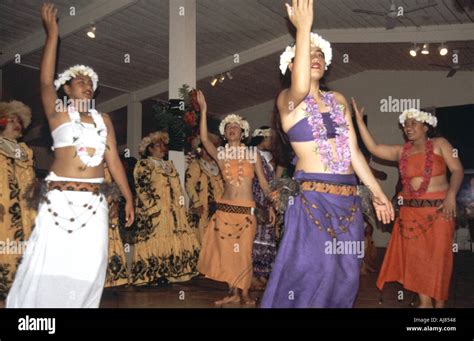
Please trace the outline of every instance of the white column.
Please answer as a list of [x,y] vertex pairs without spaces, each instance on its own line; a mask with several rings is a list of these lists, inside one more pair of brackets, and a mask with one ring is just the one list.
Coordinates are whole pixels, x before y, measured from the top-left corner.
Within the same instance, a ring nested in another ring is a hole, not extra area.
[[136,101],[135,95],[131,95],[129,104],[127,106],[127,147],[130,151],[130,155],[134,157],[139,158],[138,149],[140,142],[142,138],[142,105],[140,101]]
[[[179,99],[179,88],[186,84],[193,88],[196,86],[196,0],[172,0],[169,6],[169,99]],[[184,187],[185,161],[184,152],[169,151],[169,159],[173,161],[180,176],[181,183]]]

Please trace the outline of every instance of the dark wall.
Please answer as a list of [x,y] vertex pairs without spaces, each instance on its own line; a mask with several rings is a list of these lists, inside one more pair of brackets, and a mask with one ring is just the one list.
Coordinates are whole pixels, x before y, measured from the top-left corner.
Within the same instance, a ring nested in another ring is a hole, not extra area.
[[465,169],[474,169],[474,104],[469,105],[455,106],[450,107],[436,108],[436,115],[438,119],[438,127],[442,136],[449,140],[453,147],[458,149],[460,159]]

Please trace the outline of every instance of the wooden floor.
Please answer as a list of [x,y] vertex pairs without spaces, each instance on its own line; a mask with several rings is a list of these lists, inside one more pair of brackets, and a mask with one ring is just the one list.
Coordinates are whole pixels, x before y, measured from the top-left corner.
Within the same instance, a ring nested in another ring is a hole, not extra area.
[[[227,285],[200,277],[185,283],[178,283],[172,284],[168,287],[147,287],[106,289],[102,298],[101,307],[112,308],[215,308],[214,302],[227,295]],[[417,296],[410,292],[403,292],[401,285],[397,283],[387,283],[380,303],[381,295],[375,285],[377,274],[373,273],[366,275],[361,275],[360,287],[354,308],[409,308],[411,303]],[[455,254],[454,268],[447,307],[454,308],[474,308],[474,272],[474,253],[463,251]],[[262,297],[263,291],[253,290],[250,295],[257,300]],[[378,249],[378,262],[380,267],[385,249]],[[234,304],[223,306],[233,308],[239,307],[244,308],[251,308],[245,305]],[[419,303],[415,299],[414,306]],[[402,296],[404,300],[397,299]]]
[[[164,287],[125,287],[105,289],[101,303],[101,308],[216,308],[213,302],[227,295],[227,288],[225,284],[199,277],[185,283],[177,283]],[[360,287],[354,308],[409,308],[411,300],[416,296],[409,292],[403,292],[403,300],[399,301],[401,286],[396,283],[389,283],[384,290],[382,302],[380,302],[381,294],[375,286],[377,274],[361,275]],[[453,275],[451,285],[450,297],[446,307],[455,308],[474,308],[474,302],[474,253],[462,251],[455,255]],[[253,290],[250,295],[258,300],[263,295],[263,291]],[[380,249],[378,253],[379,266],[383,258],[384,249]],[[224,306],[231,308],[241,307],[246,308],[254,308],[247,306],[236,304]],[[4,303],[0,301],[0,307]]]

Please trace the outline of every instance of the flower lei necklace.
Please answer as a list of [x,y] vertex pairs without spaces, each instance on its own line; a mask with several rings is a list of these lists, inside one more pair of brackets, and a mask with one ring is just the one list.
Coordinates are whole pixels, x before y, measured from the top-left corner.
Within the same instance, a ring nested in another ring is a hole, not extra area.
[[411,151],[413,147],[413,141],[408,142],[404,145],[402,154],[399,165],[402,182],[404,190],[408,192],[409,195],[416,197],[426,193],[431,178],[432,172],[433,158],[434,152],[432,139],[427,139],[425,147],[425,159],[422,183],[418,189],[414,190],[410,183],[410,179],[407,174],[408,160]]
[[84,137],[84,130],[86,129],[80,118],[80,113],[72,106],[68,106],[68,113],[73,125],[73,143],[76,147],[76,153],[80,158],[83,164],[87,167],[95,167],[102,163],[106,147],[107,129],[101,114],[100,114],[95,110],[91,108],[90,113],[94,122],[94,129],[98,136],[96,141],[95,153],[91,156],[87,151],[87,146],[90,146],[90,141],[86,144]]
[[[225,167],[224,174],[225,180],[231,185],[239,187],[242,184],[243,180],[243,161],[241,156],[240,158],[240,153],[238,153],[238,175],[237,179],[235,179],[231,176],[230,171],[231,166],[228,158],[226,156],[224,167]],[[229,144],[225,144],[225,155],[227,156],[228,154]],[[245,148],[245,144],[240,144],[239,149],[241,148]]]
[[326,128],[324,124],[322,115],[319,111],[318,104],[312,95],[308,95],[305,99],[306,107],[306,111],[308,115],[308,121],[312,129],[313,136],[316,147],[316,152],[320,154],[322,162],[325,167],[330,169],[332,173],[342,173],[346,172],[350,165],[351,161],[351,157],[349,145],[349,132],[347,123],[346,123],[342,109],[335,99],[334,95],[328,92],[320,92],[322,99],[326,105],[330,108],[330,117],[335,126],[336,136],[335,138],[337,159],[333,159],[332,147],[328,140]]
[[154,163],[162,169],[164,173],[169,174],[172,172],[172,168],[170,163],[167,161],[162,159],[158,159],[154,157],[150,157]]

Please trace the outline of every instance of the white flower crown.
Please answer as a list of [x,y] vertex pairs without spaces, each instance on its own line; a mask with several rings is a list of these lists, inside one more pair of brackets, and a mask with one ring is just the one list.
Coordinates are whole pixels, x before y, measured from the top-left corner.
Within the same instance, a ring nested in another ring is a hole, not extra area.
[[243,131],[243,135],[246,139],[249,135],[249,130],[250,130],[248,122],[240,116],[235,114],[230,114],[225,117],[221,122],[219,128],[219,130],[222,136],[226,135],[225,134],[225,128],[227,124],[232,123],[238,123],[241,128]]
[[436,127],[437,125],[437,118],[433,115],[430,113],[418,110],[419,109],[412,109],[414,108],[403,111],[402,113],[399,117],[399,121],[402,126],[405,126],[405,121],[408,119],[415,119],[416,121],[425,123],[432,126],[432,127]]
[[[319,47],[324,54],[325,62],[325,71],[331,63],[332,59],[332,49],[330,43],[326,40],[317,34],[311,31],[311,46]],[[283,75],[286,73],[288,66],[292,61],[295,56],[296,46],[294,43],[293,45],[287,46],[285,50],[280,57],[280,69]]]
[[55,88],[57,90],[67,82],[79,75],[87,76],[91,78],[93,85],[93,90],[96,91],[98,84],[98,76],[92,68],[84,65],[76,65],[67,69],[62,73],[58,75],[58,78],[54,82]]
[[252,135],[252,137],[258,137],[256,136],[267,137],[271,137],[272,135],[272,129],[270,128],[266,128],[268,129],[255,129]]

